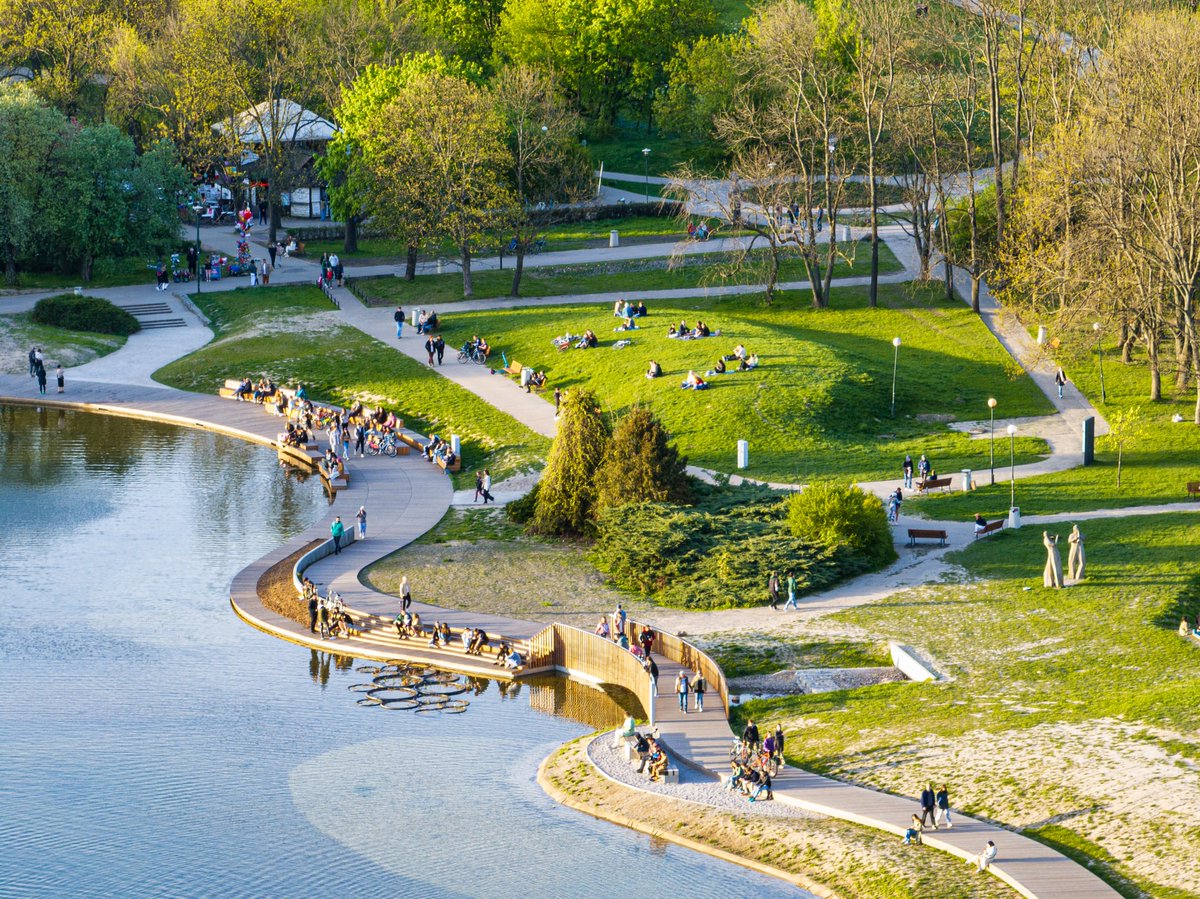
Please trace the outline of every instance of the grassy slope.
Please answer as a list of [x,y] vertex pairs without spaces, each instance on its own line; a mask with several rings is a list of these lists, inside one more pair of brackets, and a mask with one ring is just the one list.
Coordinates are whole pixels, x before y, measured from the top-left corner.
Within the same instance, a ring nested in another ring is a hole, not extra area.
[[[546,371],[552,385],[593,387],[615,412],[641,402],[660,415],[692,463],[727,471],[733,469],[736,439],[745,437],[751,444],[751,476],[802,482],[821,475],[851,476],[861,479],[895,476],[905,452],[927,452],[941,473],[986,464],[987,444],[915,419],[918,413],[941,413],[964,419],[981,415],[991,394],[1015,414],[1034,415],[1050,411],[1048,402],[1025,375],[1018,375],[988,331],[960,304],[946,304],[932,290],[909,294],[909,285],[882,285],[880,310],[866,309],[863,289],[849,288],[836,291],[831,310],[814,311],[793,295],[768,308],[747,298],[697,298],[674,304],[652,304],[642,331],[614,335],[610,309],[556,307],[455,314],[446,318],[445,339],[455,345],[475,333],[485,334],[499,354]],[[699,394],[678,389],[689,367],[704,371],[739,342],[760,355],[763,364],[757,371],[712,377],[712,388]],[[664,336],[669,322],[701,317],[724,336],[700,341],[673,341]],[[565,332],[580,333],[591,326],[602,340],[597,351],[555,351],[550,339]],[[901,336],[897,419],[889,416],[893,334]],[[642,377],[650,358],[662,364],[665,376],[653,382]],[[1031,439],[1017,444],[1023,460],[1045,445]],[[623,335],[633,337],[633,346],[615,352],[610,345]]]
[[[725,254],[708,256],[685,256],[675,268],[668,257],[524,269],[520,292],[526,297],[567,296],[618,291],[690,289],[711,285],[763,283],[763,265],[758,263],[731,276],[727,274],[730,258]],[[439,275],[423,275],[411,282],[395,277],[363,279],[354,286],[375,303],[434,304],[442,305],[462,300],[462,275],[456,272]],[[494,270],[474,272],[474,298],[504,297],[510,293],[512,280],[512,271]],[[870,254],[864,244],[855,246],[855,264],[839,261],[834,270],[834,278],[866,274]],[[806,280],[807,276],[802,264],[794,258],[781,263],[779,277],[781,282]],[[880,243],[880,270],[886,274],[902,268],[887,246]]]
[[122,347],[126,341],[124,336],[77,331],[33,323],[29,313],[0,315],[0,345],[19,348],[19,353],[7,352],[0,371],[11,373],[22,373],[28,370],[26,355],[31,346],[42,347],[49,374],[53,378],[53,367],[60,363],[69,368],[108,354]]
[[[1107,403],[1100,403],[1099,358],[1094,352],[1063,352],[1065,372],[1105,415],[1130,406],[1140,405],[1147,421],[1146,437],[1125,448],[1121,489],[1116,488],[1116,450],[1102,439],[1097,443],[1096,465],[1017,482],[1017,502],[1025,515],[1142,505],[1186,500],[1185,483],[1200,480],[1200,429],[1191,423],[1196,395],[1190,391],[1175,393],[1169,376],[1164,375],[1164,400],[1154,404],[1145,399],[1148,393],[1148,374],[1143,360],[1136,357],[1130,365],[1121,365],[1109,346],[1104,362]],[[978,501],[969,497],[938,497],[921,506],[922,513],[932,518],[959,517],[970,512]],[[998,495],[994,507],[1005,508],[1008,502],[1007,486],[992,488]],[[1170,418],[1178,412],[1185,420],[1174,424]]]
[[[358,397],[394,408],[408,426],[422,432],[454,433],[462,437],[466,472],[459,477],[465,481],[473,468],[490,467],[497,480],[519,469],[542,463],[549,442],[458,386],[381,343],[352,328],[312,316],[331,310],[327,301],[315,287],[280,287],[204,294],[198,300],[218,331],[218,341],[155,372],[155,379],[183,389],[205,392],[214,390],[227,377],[268,373],[281,383],[305,382],[312,397],[347,403]],[[256,325],[273,320],[295,325],[272,333],[253,334]]]
[[[1190,563],[1200,539],[1200,516],[1165,515],[1082,523],[1089,554],[1089,576],[1085,584],[1062,591],[1043,589],[1039,578],[1045,555],[1038,532],[1028,528],[975,544],[955,557],[980,582],[925,588],[833,616],[829,623],[864,630],[872,639],[905,642],[936,658],[955,679],[941,684],[902,684],[748,704],[740,715],[790,719],[789,754],[796,764],[907,792],[924,778],[950,780],[964,809],[1008,822],[1043,820],[1095,804],[1103,810],[1073,817],[1046,829],[1045,839],[1080,848],[1095,840],[1097,830],[1115,833],[1120,846],[1121,815],[1136,803],[1114,802],[1113,785],[1101,778],[1088,795],[1075,775],[1090,759],[1069,754],[1103,752],[1112,721],[1134,733],[1112,750],[1123,756],[1143,746],[1193,769],[1200,759],[1194,736],[1200,726],[1200,651],[1173,633],[1182,612],[1200,613],[1200,583]],[[1198,837],[1194,823],[1169,814],[1155,823],[1165,829],[1144,835],[1164,847],[1185,830]],[[1117,867],[1157,897],[1184,894],[1148,885],[1150,871],[1133,872],[1122,860]],[[972,746],[983,755],[974,768],[953,750]],[[1025,740],[1025,762],[1003,758]]]

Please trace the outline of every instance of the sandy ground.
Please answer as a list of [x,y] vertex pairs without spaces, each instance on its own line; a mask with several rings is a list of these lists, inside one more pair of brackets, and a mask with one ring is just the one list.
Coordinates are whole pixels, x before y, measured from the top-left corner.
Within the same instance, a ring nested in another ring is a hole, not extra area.
[[[10,315],[0,315],[0,374],[19,374],[28,372],[28,354],[32,344],[22,325],[23,320]],[[45,357],[48,373],[53,384],[54,367],[61,363],[65,368],[70,369],[86,363],[103,354],[99,350],[71,344],[58,345],[39,341]],[[96,334],[91,337],[98,346],[108,345],[110,351],[124,342],[119,338]]]

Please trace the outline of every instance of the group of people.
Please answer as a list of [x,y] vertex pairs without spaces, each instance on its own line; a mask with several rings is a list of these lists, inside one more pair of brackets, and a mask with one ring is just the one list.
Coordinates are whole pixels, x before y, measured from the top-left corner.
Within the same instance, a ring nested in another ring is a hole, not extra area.
[[459,457],[454,451],[450,443],[434,433],[420,451],[422,455],[428,462],[443,464],[447,470],[457,462]]
[[[931,462],[926,455],[922,454],[915,467],[916,474],[920,478],[919,483],[923,485],[926,481],[937,480],[937,474]],[[914,464],[911,456],[907,453],[902,464],[903,482],[904,488],[911,490],[914,486]]]
[[[411,593],[405,592],[402,585],[402,608],[393,619],[393,624],[399,639],[423,639],[426,635],[419,612],[410,611]],[[472,655],[482,658],[493,642],[483,628],[467,627],[460,632],[459,639],[466,655]],[[496,646],[494,666],[502,665],[512,670],[518,670],[524,666],[524,658],[507,640],[501,639]],[[447,622],[435,622],[428,634],[428,647],[450,649],[455,642],[453,632]],[[402,584],[407,585],[407,577]]]
[[694,222],[690,222],[687,229],[687,234],[689,239],[701,240],[703,241],[709,239],[711,232],[706,221],[698,224]]
[[354,621],[348,613],[340,595],[331,588],[323,598],[317,586],[305,576],[302,580],[302,598],[307,607],[310,633],[319,633],[323,639],[335,639],[340,636],[349,637],[355,626]]
[[721,332],[719,330],[715,332],[703,321],[698,320],[693,328],[688,327],[686,320],[682,320],[677,328],[673,323],[669,328],[666,336],[670,339],[692,340],[705,338],[715,335],[719,336]]
[[735,363],[735,371],[748,371],[757,368],[759,364],[758,354],[748,353],[744,345],[738,344],[731,353],[719,357],[712,369],[706,372],[706,376],[714,376],[724,374],[729,370],[727,363]]
[[[46,390],[48,379],[44,354],[40,347],[34,346],[28,353],[29,368],[30,376],[36,379],[40,394],[46,394]],[[57,385],[57,393],[65,393],[65,372],[63,367],[60,363],[56,368],[55,374]]]
[[[778,571],[772,570],[769,575],[767,584],[768,602],[772,610],[778,610],[781,597],[781,583]],[[786,589],[787,600],[782,609],[786,611],[789,607],[798,610],[797,597],[797,589],[798,583],[793,571],[788,571],[783,585]]]
[[643,317],[647,316],[648,312],[645,302],[641,301],[635,305],[631,301],[618,299],[614,304],[614,309],[613,313],[616,317],[628,320],[637,317]]
[[[439,325],[438,313],[434,310],[419,309],[414,313],[410,313],[411,321],[415,328],[418,335],[427,334],[437,329]],[[401,338],[403,334],[403,326],[409,318],[399,304],[393,314],[393,319],[396,324],[396,338]],[[439,352],[439,365],[441,361],[441,356]],[[441,345],[444,349],[444,339]]]
[[704,697],[707,690],[707,683],[702,673],[698,670],[690,674],[685,670],[681,670],[677,675],[674,688],[678,701],[680,709],[685,715],[689,713],[689,697],[695,698],[693,708],[696,713],[704,713]]
[[491,492],[492,480],[489,469],[485,469],[481,472],[476,472],[475,481],[475,493],[473,499],[473,503],[478,501],[482,498],[484,506],[490,501],[494,503],[495,499]]

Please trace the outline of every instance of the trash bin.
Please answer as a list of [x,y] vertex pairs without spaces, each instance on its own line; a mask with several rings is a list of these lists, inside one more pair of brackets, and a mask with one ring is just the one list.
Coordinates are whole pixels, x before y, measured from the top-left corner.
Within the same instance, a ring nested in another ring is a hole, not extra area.
[[1039,326],[1038,329],[1036,341],[1039,346],[1045,345],[1047,341],[1047,330],[1045,326]]
[[461,441],[459,435],[451,435],[450,441],[451,449],[455,456],[461,458]]
[[969,469],[962,470],[963,477],[962,482],[962,492],[969,492],[974,489],[973,476],[973,471]]
[[610,230],[609,243],[609,248],[615,248],[619,247],[619,234],[618,230]]
[[1021,513],[1019,507],[1014,506],[1010,510],[1008,525],[1008,527],[1013,529],[1020,528],[1021,524]]
[[740,469],[746,469],[748,466],[748,461],[749,445],[747,440],[739,440],[737,443],[737,467]]

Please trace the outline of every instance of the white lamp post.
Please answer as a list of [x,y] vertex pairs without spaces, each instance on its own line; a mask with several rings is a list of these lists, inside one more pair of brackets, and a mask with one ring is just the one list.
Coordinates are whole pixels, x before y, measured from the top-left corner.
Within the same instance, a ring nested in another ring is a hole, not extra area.
[[1103,367],[1103,358],[1101,325],[1098,321],[1093,324],[1093,329],[1096,334],[1099,363],[1099,369],[1101,388],[1101,395],[1102,403],[1106,403],[1106,394]]
[[643,148],[642,152],[643,156],[644,178],[644,198],[645,202],[648,202],[648,158],[651,152],[651,148]]
[[898,336],[893,338],[892,343],[894,350],[894,360],[891,405],[891,416],[895,418],[897,373],[898,365],[898,352],[901,344],[901,340]]
[[991,478],[991,484],[993,487],[995,482],[994,471],[994,412],[997,402],[994,397],[988,399],[987,403],[990,411],[990,456]]
[[1015,434],[1017,429],[1015,425],[1011,424],[1007,426],[1007,431],[1010,437],[1010,509],[1015,507]]

